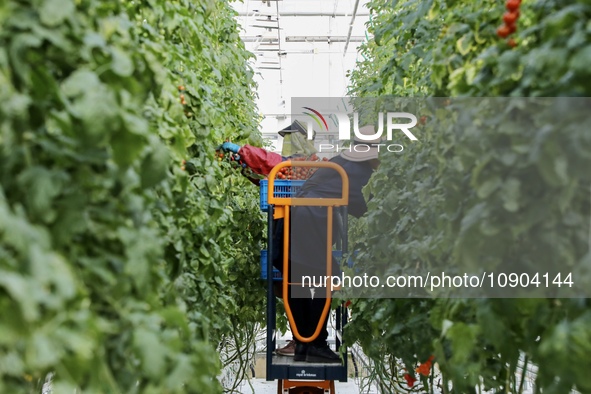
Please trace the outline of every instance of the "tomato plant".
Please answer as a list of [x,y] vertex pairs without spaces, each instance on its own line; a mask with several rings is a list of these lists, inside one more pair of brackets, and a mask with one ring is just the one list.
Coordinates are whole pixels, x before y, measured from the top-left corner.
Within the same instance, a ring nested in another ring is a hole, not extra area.
[[[363,246],[367,253],[356,262],[362,271],[368,265],[401,274],[418,264],[445,264],[450,270],[467,260],[509,262],[516,256],[535,261],[538,267],[562,266],[572,268],[588,266],[589,194],[591,159],[591,136],[580,127],[521,130],[499,128],[491,113],[482,112],[478,131],[445,129],[435,115],[421,128],[421,142],[412,145],[407,153],[390,160],[385,155],[365,192],[374,196],[360,224],[364,232],[352,227],[351,242]],[[541,97],[590,95],[589,74],[591,35],[588,30],[591,8],[586,1],[536,0],[529,2],[491,0],[481,1],[414,1],[394,2],[375,0],[369,3],[372,17],[368,27],[374,38],[361,46],[361,59],[351,74],[350,95],[362,97],[389,95],[408,97],[437,96],[452,97]],[[357,341],[379,367],[382,381],[392,381],[395,371],[419,392],[432,391],[432,383],[425,375],[431,353],[440,372],[442,392],[522,392],[524,379],[519,369],[523,362],[537,366],[536,387],[537,392],[568,392],[572,389],[590,390],[589,382],[584,373],[591,365],[583,349],[591,348],[591,331],[588,324],[590,306],[588,299],[399,299],[355,299],[351,306],[353,317],[347,332],[350,341]],[[568,170],[558,177],[548,163],[563,162]],[[399,360],[405,369],[387,368],[391,359]],[[420,386],[408,372],[419,367]],[[575,220],[572,225],[565,223],[565,215]],[[536,210],[544,211],[542,225]],[[566,197],[563,187],[574,191]],[[505,27],[497,33],[500,21]],[[501,17],[509,10],[511,17]]]
[[38,392],[47,372],[54,371],[54,392],[98,392],[195,393],[223,391],[216,377],[221,367],[219,353],[236,331],[246,332],[263,319],[263,287],[258,278],[258,257],[263,229],[256,188],[215,160],[214,149],[225,138],[260,145],[249,56],[240,40],[233,11],[226,1],[189,1],[107,2],[96,0],[3,1],[0,7],[0,97],[4,103],[0,109],[0,360],[0,392]]

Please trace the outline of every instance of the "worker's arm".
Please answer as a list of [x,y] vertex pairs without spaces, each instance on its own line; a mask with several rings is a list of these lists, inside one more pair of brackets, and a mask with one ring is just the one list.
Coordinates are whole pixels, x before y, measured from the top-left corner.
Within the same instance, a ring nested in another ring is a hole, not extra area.
[[226,142],[221,145],[221,149],[239,154],[240,156],[240,160],[248,166],[255,173],[267,176],[272,168],[279,163],[285,160],[281,155],[265,150],[265,149],[248,145],[241,146],[230,142]]
[[276,153],[268,151],[264,149],[248,145],[243,145],[239,151],[239,155],[241,156],[241,160],[245,163],[256,173],[264,175],[268,175],[273,167],[285,160],[282,156]]

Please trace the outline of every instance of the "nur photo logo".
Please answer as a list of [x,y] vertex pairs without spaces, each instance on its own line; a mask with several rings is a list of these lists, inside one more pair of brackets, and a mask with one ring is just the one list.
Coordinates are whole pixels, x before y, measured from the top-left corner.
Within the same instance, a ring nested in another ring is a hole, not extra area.
[[[330,118],[338,129],[338,140],[343,142],[353,140],[356,142],[348,146],[342,146],[335,144],[319,144],[319,152],[333,151],[352,150],[359,152],[363,152],[367,151],[372,147],[376,147],[380,150],[398,153],[404,151],[404,146],[398,143],[391,143],[394,137],[403,135],[411,141],[418,141],[418,139],[411,130],[418,124],[417,118],[414,114],[407,112],[378,112],[377,119],[377,128],[375,134],[360,133],[359,118],[359,112],[350,113],[341,111],[330,112]],[[311,140],[315,138],[314,123],[318,125],[321,131],[329,131],[329,127],[324,115],[319,111],[310,107],[302,107],[305,111],[301,112],[307,116],[304,120],[307,126],[307,139]],[[385,141],[382,143],[375,143],[376,140]],[[351,135],[351,125],[353,129],[353,135]]]

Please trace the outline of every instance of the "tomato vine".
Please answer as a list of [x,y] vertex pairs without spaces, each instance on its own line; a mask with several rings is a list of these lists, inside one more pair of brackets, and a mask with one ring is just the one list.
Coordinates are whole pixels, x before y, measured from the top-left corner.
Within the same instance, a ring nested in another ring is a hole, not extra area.
[[[494,118],[482,112],[482,129],[496,132],[459,132],[438,125],[435,118],[423,123],[421,141],[393,161],[385,157],[367,189],[374,196],[363,224],[367,232],[356,232],[352,238],[368,250],[367,261],[386,268],[395,260],[403,268],[417,261],[443,263],[451,269],[467,259],[495,259],[506,262],[518,255],[533,259],[540,266],[588,267],[591,256],[588,249],[590,192],[591,136],[583,128],[571,126],[565,129],[498,130]],[[591,59],[591,8],[588,1],[540,0],[507,3],[513,13],[519,5],[519,29],[514,34],[519,46],[498,39],[497,28],[507,10],[504,1],[411,0],[395,2],[376,0],[368,2],[372,17],[369,29],[375,37],[360,47],[363,59],[351,73],[350,95],[362,97],[389,95],[408,97],[518,97],[591,96],[589,79]],[[353,320],[348,329],[349,340],[358,341],[377,364],[395,358],[405,364],[399,379],[434,354],[444,392],[477,392],[484,389],[499,392],[522,392],[523,386],[522,363],[536,365],[536,392],[569,392],[572,388],[584,392],[591,390],[586,373],[591,367],[586,351],[591,350],[590,306],[587,299],[361,299],[352,302]],[[413,390],[432,390],[432,384],[422,375],[406,376],[407,381],[422,380]],[[391,380],[395,368],[384,368],[383,381]],[[552,163],[563,162],[567,169],[559,175]],[[470,230],[465,228],[468,216],[475,220]]]
[[240,40],[233,11],[226,1],[157,0],[117,2],[93,0],[29,0],[3,2],[0,7],[0,100],[0,244],[0,391],[15,393],[39,389],[47,372],[54,372],[54,391],[176,393],[221,392],[219,346],[236,331],[254,327],[263,320],[263,287],[259,280],[258,256],[263,230],[256,189],[214,159],[215,147],[226,138],[260,145],[249,56]]

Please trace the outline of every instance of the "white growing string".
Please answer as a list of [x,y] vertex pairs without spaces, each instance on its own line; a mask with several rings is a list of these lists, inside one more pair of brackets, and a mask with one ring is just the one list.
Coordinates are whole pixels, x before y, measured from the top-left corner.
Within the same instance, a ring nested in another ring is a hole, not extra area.
[[326,96],[330,97],[331,95],[331,74],[332,62],[331,49],[332,43],[330,42],[330,38],[332,35],[332,17],[329,17],[328,28],[328,34],[329,38],[328,45],[328,61],[327,74],[328,86],[328,95]]
[[345,56],[341,56],[340,59],[342,75],[342,79],[345,83],[345,85],[342,96],[346,96],[347,94],[348,88],[348,84],[345,67],[345,60],[344,62]]
[[[348,92],[348,83],[346,75],[345,64],[345,60],[344,60],[347,55],[348,51],[344,51],[342,56],[340,60],[341,62],[342,77],[344,82],[345,82],[345,86],[343,92],[343,96],[347,96]],[[349,7],[352,8],[353,6],[352,0],[349,0]],[[354,52],[358,53],[357,52],[357,48],[356,47]],[[356,61],[357,59],[357,54],[356,56]]]
[[279,75],[280,79],[279,83],[280,93],[280,100],[283,100],[283,90],[282,61],[282,57],[281,52],[282,54],[281,43],[281,35],[280,20],[279,5],[279,1],[276,1],[276,13],[277,23],[278,45],[278,51],[279,71]]
[[250,10],[250,6],[249,8],[250,0],[247,0],[246,5],[246,9],[245,7],[246,13],[246,17],[244,23],[245,26],[241,27],[246,30],[245,27],[248,26],[249,20],[250,14],[249,16]]

